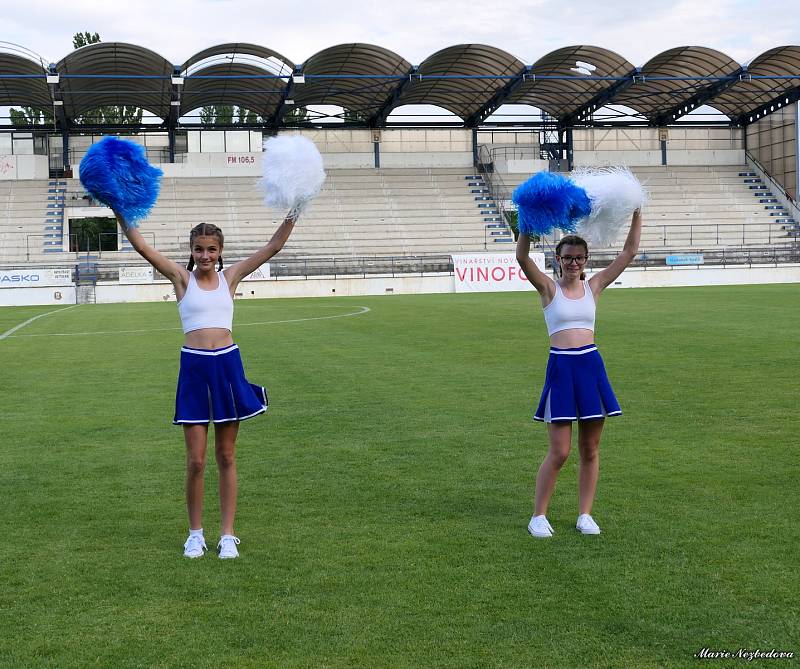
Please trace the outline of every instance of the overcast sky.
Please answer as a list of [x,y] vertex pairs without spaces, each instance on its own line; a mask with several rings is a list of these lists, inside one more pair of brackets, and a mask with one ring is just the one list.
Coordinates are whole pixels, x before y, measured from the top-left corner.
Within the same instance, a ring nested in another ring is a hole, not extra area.
[[529,64],[556,48],[579,44],[596,45],[615,51],[639,66],[661,51],[678,46],[695,45],[716,48],[743,64],[771,47],[800,44],[800,14],[796,0],[713,0],[641,1],[525,0],[515,3],[499,0],[480,2],[440,2],[436,0],[405,0],[401,2],[305,0],[297,3],[256,0],[140,0],[127,10],[118,2],[27,0],[3,5],[0,40],[19,44],[39,54],[47,62],[56,62],[72,51],[72,35],[79,31],[99,32],[103,42],[117,41],[133,43],[151,49],[176,65],[206,47],[227,42],[249,42],[271,48],[298,64],[322,49],[342,43],[365,42],[389,48],[416,65],[441,48],[464,43],[481,43],[501,48]]

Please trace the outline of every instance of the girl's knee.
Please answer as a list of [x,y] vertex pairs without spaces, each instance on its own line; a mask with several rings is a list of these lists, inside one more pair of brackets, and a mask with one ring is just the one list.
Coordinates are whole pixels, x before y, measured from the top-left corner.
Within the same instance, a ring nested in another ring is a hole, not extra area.
[[195,477],[197,476],[201,476],[204,474],[205,466],[205,457],[189,457],[187,460],[187,469],[189,476]]
[[580,457],[582,462],[593,462],[599,458],[599,439],[598,441],[587,443],[582,443],[580,446]]
[[569,446],[564,447],[551,447],[550,451],[548,456],[553,467],[557,469],[561,469],[567,460],[570,452]]
[[225,469],[235,466],[235,450],[232,448],[218,448],[216,452],[216,457],[218,468]]

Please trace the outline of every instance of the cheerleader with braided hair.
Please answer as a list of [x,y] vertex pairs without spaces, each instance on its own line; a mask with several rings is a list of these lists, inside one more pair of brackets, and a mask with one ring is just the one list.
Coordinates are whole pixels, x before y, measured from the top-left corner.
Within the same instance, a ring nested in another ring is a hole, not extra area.
[[237,477],[235,457],[235,445],[240,422],[265,412],[268,407],[267,393],[263,387],[247,382],[238,347],[232,339],[233,296],[240,281],[270,259],[281,250],[292,232],[297,214],[293,208],[266,245],[249,257],[228,267],[223,266],[224,233],[214,224],[199,224],[190,231],[190,262],[184,267],[166,257],[147,243],[138,228],[127,223],[122,214],[114,210],[121,228],[135,250],[174,285],[185,338],[181,353],[174,422],[183,426],[187,456],[186,496],[189,520],[189,536],[184,546],[184,555],[189,558],[201,557],[207,549],[202,528],[204,477],[209,424],[213,422],[216,459],[219,471],[219,486],[221,517],[221,537],[217,547],[221,558],[237,558],[240,540],[234,535],[234,521],[237,499]]

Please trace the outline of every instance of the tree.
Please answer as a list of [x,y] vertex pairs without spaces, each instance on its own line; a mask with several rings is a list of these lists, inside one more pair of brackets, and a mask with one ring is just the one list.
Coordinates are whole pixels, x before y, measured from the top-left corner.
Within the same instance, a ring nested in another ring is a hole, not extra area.
[[216,123],[219,125],[229,125],[233,124],[234,111],[234,107],[230,105],[220,105],[216,107]]
[[234,107],[229,105],[211,105],[202,107],[200,113],[200,120],[203,125],[229,125],[233,124],[234,111]]
[[367,120],[367,116],[365,113],[357,111],[351,109],[343,108],[343,119],[345,123],[357,123],[362,124]]
[[88,45],[100,42],[101,39],[98,33],[90,33],[87,31],[82,33],[76,33],[73,37],[73,45],[74,49],[78,49]]
[[[92,124],[109,124],[113,125],[140,124],[142,119],[143,109],[133,106],[121,106],[100,107],[90,111],[76,119],[77,123]],[[77,33],[73,37],[73,45],[75,49],[101,42],[100,34],[86,31]]]
[[259,116],[254,112],[243,107],[238,107],[238,114],[237,112],[238,119],[237,123],[241,125],[250,125],[259,123],[261,120]]
[[22,107],[21,110],[13,108],[9,109],[9,114],[12,125],[17,126],[25,126],[45,124],[53,124],[53,117],[50,112],[37,109],[30,107]]
[[285,113],[283,118],[285,122],[299,125],[308,120],[308,111],[306,107],[294,107]]
[[215,121],[216,115],[216,106],[203,106],[200,111],[200,120],[201,124],[206,125],[213,125]]

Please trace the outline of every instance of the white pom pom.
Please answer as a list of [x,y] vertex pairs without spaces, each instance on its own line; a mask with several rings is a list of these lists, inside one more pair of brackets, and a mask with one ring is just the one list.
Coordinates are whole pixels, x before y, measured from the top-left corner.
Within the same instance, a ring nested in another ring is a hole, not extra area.
[[258,184],[264,192],[266,205],[274,209],[291,212],[294,216],[306,209],[311,200],[318,196],[326,177],[323,167],[322,158],[313,141],[298,135],[269,137],[264,143],[264,152],[262,162],[262,177]]
[[592,205],[592,211],[589,217],[580,222],[576,231],[592,245],[599,246],[610,246],[617,238],[621,230],[630,220],[633,210],[642,208],[648,199],[647,191],[627,167],[603,167],[601,168],[581,168],[572,173],[570,178],[587,192]]

